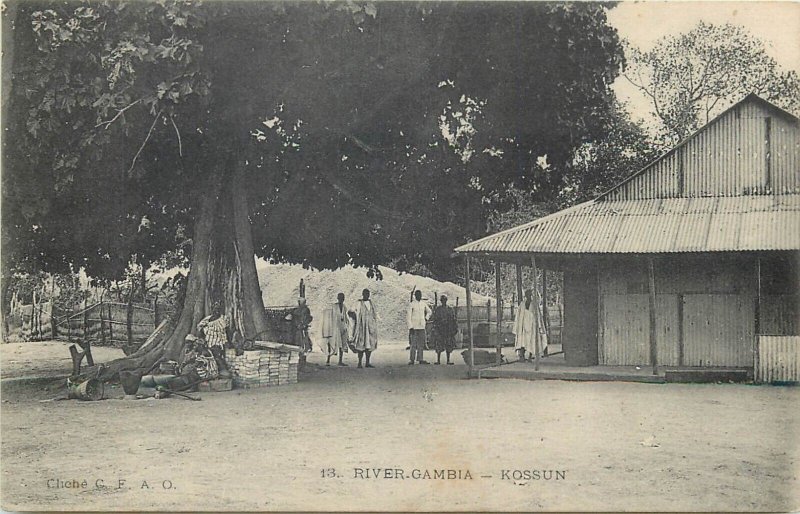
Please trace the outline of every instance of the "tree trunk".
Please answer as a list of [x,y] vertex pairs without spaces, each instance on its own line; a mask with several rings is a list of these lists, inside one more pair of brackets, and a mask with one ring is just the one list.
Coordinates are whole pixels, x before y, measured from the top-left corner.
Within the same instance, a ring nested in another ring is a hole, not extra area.
[[10,313],[9,306],[9,302],[7,301],[7,297],[9,289],[9,277],[3,272],[0,278],[0,315],[2,318],[2,341],[6,340],[10,331],[8,322],[8,318]]
[[[238,265],[241,277],[243,302],[246,310],[244,336],[254,338],[264,333],[268,328],[260,285],[258,280],[252,236],[252,228],[250,223],[244,172],[238,162],[233,175],[232,200],[234,212],[234,220]],[[252,319],[252,327],[247,326]]]
[[144,259],[141,259],[141,277],[140,275],[141,283],[141,287],[142,303],[146,303],[147,285],[146,286],[147,263],[145,263]]
[[114,379],[121,370],[149,372],[162,360],[180,360],[186,335],[191,334],[197,335],[197,324],[218,306],[230,321],[231,329],[240,332],[246,340],[255,338],[268,327],[257,276],[243,169],[230,169],[239,165],[226,158],[225,164],[206,180],[193,233],[191,262],[184,299],[177,318],[172,323],[172,329],[165,331],[166,337],[127,357],[110,362],[99,368],[87,368],[81,375],[108,381]]

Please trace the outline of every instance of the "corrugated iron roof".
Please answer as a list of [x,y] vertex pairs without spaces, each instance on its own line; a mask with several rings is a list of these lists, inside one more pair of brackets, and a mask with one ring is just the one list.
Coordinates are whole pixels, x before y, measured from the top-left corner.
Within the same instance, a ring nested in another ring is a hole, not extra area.
[[612,201],[596,199],[458,247],[455,251],[463,253],[657,253],[774,250],[800,250],[800,194],[783,195],[761,195],[726,197],[676,198]]
[[[735,112],[747,104],[753,104],[779,116],[793,124],[797,124],[800,120],[795,115],[760,97],[754,93],[750,93],[686,137],[670,149],[650,163],[618,184],[601,194],[598,198],[603,199],[623,190],[625,186],[639,178],[644,174],[651,173],[658,164],[664,162],[702,135],[708,132],[731,117],[731,113]],[[700,163],[701,168],[709,168],[708,163],[720,161],[719,151],[715,152],[699,152],[691,156]],[[743,154],[736,144],[729,141],[724,142],[732,145],[739,151],[736,158],[746,167],[753,164],[746,159],[759,159],[763,165],[764,157],[757,151]],[[704,178],[713,182],[714,187],[720,188],[720,182],[733,181],[736,169],[724,170],[718,177],[708,173]],[[764,135],[756,134],[752,126],[743,127],[739,119],[735,119],[734,124],[738,132],[744,130],[746,137],[753,141],[763,140]],[[638,184],[648,190],[646,194],[652,195],[655,189],[667,187],[663,184]],[[790,169],[789,173],[794,173],[796,169]],[[728,183],[727,187],[731,188],[733,184]],[[797,138],[795,132],[791,137]]]

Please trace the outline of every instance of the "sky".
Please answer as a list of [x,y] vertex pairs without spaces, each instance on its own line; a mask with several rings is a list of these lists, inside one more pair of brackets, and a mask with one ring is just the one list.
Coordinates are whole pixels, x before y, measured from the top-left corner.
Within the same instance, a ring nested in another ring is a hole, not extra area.
[[[761,1],[736,2],[716,1],[693,2],[687,1],[649,1],[643,2],[623,1],[608,12],[609,23],[617,29],[621,38],[627,39],[630,43],[644,51],[653,47],[657,41],[665,36],[688,32],[701,20],[716,24],[729,23],[742,26],[752,34],[766,43],[768,53],[784,68],[800,71],[800,2],[783,1],[779,2]],[[628,102],[629,110],[634,117],[641,119],[649,119],[650,107],[643,95],[624,78],[620,76],[613,85],[619,99]]]

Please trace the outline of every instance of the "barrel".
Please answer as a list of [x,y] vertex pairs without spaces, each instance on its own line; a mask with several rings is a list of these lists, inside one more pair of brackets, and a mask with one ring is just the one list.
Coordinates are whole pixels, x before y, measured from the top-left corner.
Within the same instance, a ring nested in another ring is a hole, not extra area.
[[169,382],[175,375],[146,375],[142,377],[140,385],[144,387],[153,387],[162,386],[167,387],[169,386]]
[[90,379],[80,383],[74,382],[69,378],[67,379],[68,393],[68,398],[74,399],[94,401],[101,400],[104,394],[104,384],[100,381],[96,379]]
[[131,371],[120,371],[120,381],[125,394],[128,395],[135,395],[139,388],[141,382],[142,376],[141,372]]

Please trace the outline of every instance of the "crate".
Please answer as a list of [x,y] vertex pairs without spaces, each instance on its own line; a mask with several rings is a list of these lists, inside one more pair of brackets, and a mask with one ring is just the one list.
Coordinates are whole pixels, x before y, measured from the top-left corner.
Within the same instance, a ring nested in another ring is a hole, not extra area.
[[233,386],[233,380],[229,378],[230,379],[218,379],[201,382],[198,386],[198,391],[203,392],[217,392],[228,391],[232,390]]

